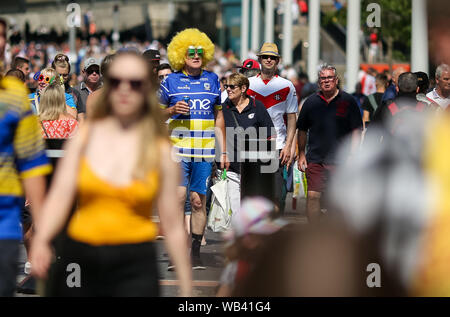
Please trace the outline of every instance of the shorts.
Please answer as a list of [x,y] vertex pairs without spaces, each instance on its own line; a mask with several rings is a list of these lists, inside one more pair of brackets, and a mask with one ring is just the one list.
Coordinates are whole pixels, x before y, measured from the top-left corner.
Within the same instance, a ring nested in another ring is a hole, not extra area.
[[13,297],[15,293],[16,289],[16,285],[17,269],[19,258],[19,240],[0,240],[0,297]]
[[182,174],[182,181],[181,186],[188,188],[190,192],[191,191],[196,192],[202,195],[206,195],[208,186],[208,184],[212,169],[212,163],[204,161],[199,162],[195,162],[192,160],[181,160]]
[[328,165],[316,163],[308,163],[306,171],[306,175],[308,192],[310,191],[319,192],[321,193],[325,191],[326,185],[328,181],[330,172],[334,171],[334,165]]

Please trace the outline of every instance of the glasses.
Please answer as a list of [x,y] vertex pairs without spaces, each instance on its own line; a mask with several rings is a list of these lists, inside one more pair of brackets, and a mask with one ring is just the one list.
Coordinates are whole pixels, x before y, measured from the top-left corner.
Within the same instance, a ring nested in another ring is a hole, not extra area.
[[233,89],[240,87],[237,85],[229,85],[225,84],[224,87],[226,89],[230,88],[230,89],[234,90]]
[[278,60],[278,57],[271,55],[262,55],[261,58],[263,59],[267,59],[276,60],[274,61]]
[[42,74],[40,74],[38,78],[38,81],[41,82],[50,83],[48,84],[52,83],[55,78],[55,76],[51,77],[49,76],[45,76]]
[[92,68],[94,69],[89,69],[85,72],[89,75],[92,75],[94,72],[99,75],[100,73],[99,74],[99,69]]
[[195,58],[196,53],[199,57],[203,57],[204,51],[202,47],[200,46],[196,47],[192,46],[189,46],[187,52],[187,57],[193,59],[191,58]]
[[335,79],[335,76],[329,76],[327,77],[319,77],[319,79],[322,83],[323,82]]
[[168,75],[160,75],[158,76],[159,80],[161,80],[165,79]]
[[125,79],[113,77],[109,77],[109,82],[113,89],[117,89],[120,85],[123,82],[127,82],[130,86],[132,90],[137,91],[141,91],[143,86],[144,82],[143,80],[135,79]]
[[57,55],[56,55],[54,60],[62,61],[66,60],[65,61],[69,62],[69,60],[68,56],[67,56],[63,54],[59,54]]

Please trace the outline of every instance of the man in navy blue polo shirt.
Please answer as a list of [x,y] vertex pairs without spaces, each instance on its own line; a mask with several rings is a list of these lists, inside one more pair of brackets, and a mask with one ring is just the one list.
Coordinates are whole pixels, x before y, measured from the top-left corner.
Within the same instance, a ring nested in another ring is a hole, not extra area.
[[[351,151],[355,151],[358,146],[362,130],[362,121],[359,109],[353,97],[337,88],[338,80],[335,67],[325,64],[320,67],[319,74],[319,85],[320,91],[306,100],[302,108],[297,122],[298,134],[299,156],[298,164],[300,170],[306,173],[308,189],[307,196],[307,216],[310,223],[317,221],[320,216],[320,201],[321,195],[325,188],[329,172],[333,170],[335,165],[335,154],[340,143],[346,135],[352,134]],[[308,151],[305,156],[306,145],[308,145]],[[307,144],[307,133],[309,134]]]

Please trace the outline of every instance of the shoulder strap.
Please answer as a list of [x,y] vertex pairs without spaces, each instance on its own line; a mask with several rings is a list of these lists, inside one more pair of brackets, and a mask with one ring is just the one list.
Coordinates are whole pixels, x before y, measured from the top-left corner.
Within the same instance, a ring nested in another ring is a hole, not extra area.
[[49,139],[50,138],[48,134],[47,133],[46,129],[42,121],[40,119],[39,121],[43,130],[45,134],[47,139]]
[[374,111],[376,111],[378,107],[378,105],[375,99],[373,94],[372,94],[368,96],[368,99],[370,103],[374,109]]
[[236,118],[235,114],[233,110],[230,110],[231,113],[235,122],[236,126],[236,127],[240,127],[240,126]]

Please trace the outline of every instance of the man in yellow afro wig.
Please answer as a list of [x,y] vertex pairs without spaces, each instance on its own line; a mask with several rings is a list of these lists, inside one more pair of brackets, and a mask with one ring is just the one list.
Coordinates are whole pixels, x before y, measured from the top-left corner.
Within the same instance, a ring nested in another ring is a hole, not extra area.
[[[203,69],[206,64],[214,58],[214,45],[208,37],[197,29],[186,29],[176,35],[168,46],[168,58],[171,65],[176,72],[170,74],[161,82],[159,93],[160,101],[165,117],[168,121],[168,125],[176,154],[180,161],[182,179],[179,185],[178,194],[178,200],[182,209],[188,194],[192,209],[191,222],[188,215],[185,219],[187,231],[191,230],[192,236],[191,256],[192,260],[192,268],[197,270],[206,269],[202,262],[200,255],[200,247],[206,225],[206,196],[214,159],[220,160],[221,168],[228,168],[229,162],[226,150],[225,125],[220,98],[220,86],[218,76],[212,72]],[[216,132],[220,132],[217,137],[222,148],[220,156],[216,158],[215,147]],[[168,270],[174,269],[173,265],[169,263]]]
[[167,49],[169,62],[171,66],[174,70],[178,71],[182,70],[185,65],[186,52],[190,46],[195,47],[199,47],[203,48],[202,68],[211,61],[214,57],[214,52],[215,48],[212,42],[206,34],[195,28],[190,28],[182,31],[175,35],[172,40],[169,44]]

